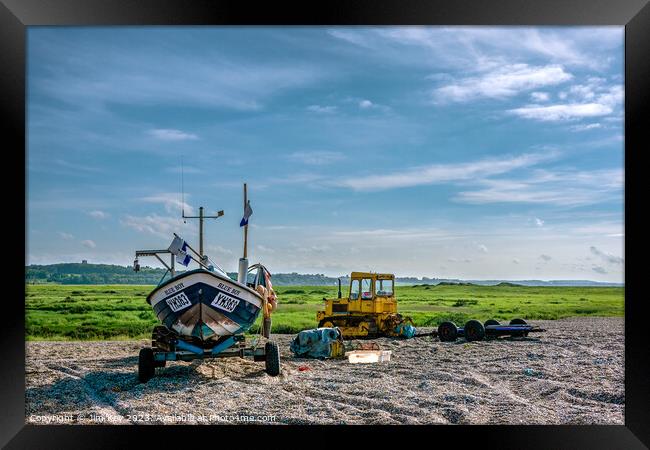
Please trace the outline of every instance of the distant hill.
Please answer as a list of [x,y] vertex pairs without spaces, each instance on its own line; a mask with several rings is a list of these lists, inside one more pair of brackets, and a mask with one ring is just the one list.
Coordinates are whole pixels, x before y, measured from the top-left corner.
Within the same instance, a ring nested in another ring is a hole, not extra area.
[[[101,264],[71,263],[61,263],[49,265],[32,265],[26,266],[25,279],[27,283],[91,284],[132,284],[155,285],[159,283],[165,273],[165,269],[147,267],[143,266],[139,272],[133,272],[133,266],[125,266]],[[406,277],[397,277],[395,283],[405,285],[490,285],[513,286],[519,285],[528,286],[622,286],[622,283],[608,283],[585,280],[552,280],[548,281],[536,280],[471,280]],[[326,286],[333,286],[337,284],[337,278],[326,276],[322,274],[301,274],[295,273],[274,273],[272,279],[275,286],[299,285]],[[343,286],[349,284],[349,276],[341,277]],[[228,272],[231,278],[236,279],[238,274]]]

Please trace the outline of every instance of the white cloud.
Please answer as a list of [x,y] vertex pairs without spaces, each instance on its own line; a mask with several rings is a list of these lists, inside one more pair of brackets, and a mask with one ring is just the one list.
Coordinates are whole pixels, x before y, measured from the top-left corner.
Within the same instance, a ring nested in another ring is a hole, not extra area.
[[582,104],[559,104],[546,106],[534,105],[530,105],[519,108],[511,109],[507,111],[523,118],[544,121],[555,121],[568,120],[589,117],[594,117],[607,115],[613,112],[613,109],[609,106],[597,103],[586,103]]
[[508,61],[537,60],[542,59],[559,64],[600,69],[612,63],[607,52],[623,46],[623,27],[578,27],[571,29],[556,30],[542,27],[512,27],[408,26],[404,27],[344,28],[333,29],[328,31],[331,36],[360,47],[366,52],[369,48],[378,57],[397,61],[404,65],[439,66],[465,70],[469,67],[485,68],[501,65]]
[[295,152],[287,156],[289,159],[309,165],[324,165],[334,163],[345,159],[345,155],[341,152],[325,151],[304,151],[300,152]]
[[182,219],[175,217],[162,216],[155,214],[144,216],[141,217],[129,215],[124,216],[121,220],[121,223],[126,226],[140,232],[154,235],[165,239],[169,239],[173,238],[173,232],[179,232],[182,230],[187,229],[187,225],[183,223]]
[[447,258],[447,262],[456,263],[471,263],[472,261],[471,259],[467,258],[461,259],[451,257],[453,258]]
[[592,123],[588,124],[580,124],[571,126],[570,129],[573,131],[586,131],[588,130],[601,128],[603,126],[599,123]]
[[330,246],[326,245],[313,245],[311,246],[303,247],[299,247],[296,249],[298,252],[307,253],[323,253],[329,250],[330,250]]
[[473,162],[465,163],[436,164],[397,171],[391,174],[347,178],[334,183],[343,187],[347,187],[357,190],[384,190],[389,189],[467,180],[474,180],[478,178],[506,173],[512,170],[533,165],[556,156],[555,152],[549,152],[545,154],[525,154],[517,156],[485,159]]
[[624,262],[623,258],[610,254],[601,250],[594,246],[590,246],[590,250],[594,255],[598,256],[605,261],[611,264],[620,265]]
[[[146,106],[154,105],[216,107],[247,111],[262,109],[265,100],[282,91],[314,84],[329,76],[328,69],[321,64],[290,57],[275,62],[265,58],[252,59],[248,55],[214,47],[202,50],[196,47],[192,52],[176,50],[182,45],[174,33],[162,33],[156,37],[139,35],[126,52],[118,51],[111,40],[90,36],[86,39],[66,39],[45,30],[30,42],[44,54],[54,55],[61,70],[33,78],[34,85],[63,101],[98,109],[106,103]],[[185,38],[192,40],[193,32],[188,31]],[[124,38],[130,34],[128,30],[121,34]],[[206,30],[198,31],[205,39]]]
[[234,253],[230,250],[219,245],[207,245],[206,249],[208,252],[212,252],[215,253],[220,256],[232,256]]
[[74,238],[75,237],[71,234],[63,232],[58,232],[58,235],[64,240],[73,240]]
[[109,214],[105,212],[99,210],[95,210],[88,213],[91,217],[102,220],[108,218],[109,216]]
[[[161,193],[154,195],[140,198],[141,201],[158,204],[163,204],[166,211],[170,213],[177,213],[183,210],[190,215],[194,213],[193,208],[189,204],[182,201],[182,193]],[[189,193],[184,196],[189,197]]]
[[371,47],[370,43],[367,38],[370,37],[367,33],[361,33],[354,31],[343,29],[337,28],[339,29],[329,29],[327,32],[329,35],[338,39],[346,41],[351,43],[357,45],[364,47]]
[[601,266],[594,265],[592,268],[593,271],[600,274],[607,274],[608,272],[606,269]]
[[548,101],[549,99],[549,94],[544,92],[532,92],[531,95],[531,99],[536,102],[541,102]]
[[90,240],[84,240],[80,242],[82,245],[88,248],[96,248],[96,244],[94,241]]
[[416,241],[426,239],[440,239],[448,237],[449,233],[446,231],[434,228],[404,228],[402,229],[378,229],[334,231],[331,236],[335,241],[342,242],[358,242],[361,240],[365,242],[375,239],[381,241],[388,242],[394,240],[412,240]]
[[185,132],[175,129],[154,129],[147,131],[150,135],[157,139],[165,141],[176,141],[199,140],[198,136],[194,134]]
[[364,99],[363,99],[358,104],[361,109],[368,109],[373,107],[374,105],[370,100]]
[[331,113],[336,112],[337,108],[336,106],[329,106],[315,105],[311,105],[307,107],[307,110],[312,112],[319,113]]
[[560,98],[568,103],[549,105],[532,104],[508,110],[508,112],[523,118],[542,121],[551,121],[574,120],[591,117],[607,116],[623,105],[623,89],[622,85],[605,86],[600,78],[590,77],[586,84],[572,86],[568,92],[563,92]]
[[472,191],[461,191],[453,199],[460,202],[475,204],[500,203],[522,203],[551,204],[561,206],[577,206],[609,201],[618,197],[623,186],[623,175],[621,170],[617,169],[599,170],[590,172],[582,171],[562,171],[552,172],[541,170],[536,171],[533,175],[525,179],[510,180],[506,179],[484,179],[479,181],[485,188]]
[[589,224],[577,226],[570,231],[580,235],[598,236],[617,237],[622,237],[624,227],[622,223],[609,221],[602,222],[590,223]]
[[537,66],[530,66],[526,64],[514,64],[501,66],[480,75],[463,78],[444,86],[434,89],[433,96],[435,100],[445,102],[466,102],[480,98],[503,98],[515,96],[520,92],[546,86],[556,85],[569,80],[574,76],[564,71],[562,67],[557,65]]
[[102,172],[99,168],[93,166],[89,166],[76,163],[73,163],[60,159],[52,161],[56,164],[60,166],[65,168],[70,169],[76,172]]

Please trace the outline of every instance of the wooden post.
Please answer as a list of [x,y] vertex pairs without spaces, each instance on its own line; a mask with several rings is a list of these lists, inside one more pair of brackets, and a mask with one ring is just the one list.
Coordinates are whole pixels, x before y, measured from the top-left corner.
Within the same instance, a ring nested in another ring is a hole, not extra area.
[[[247,238],[248,222],[244,227],[244,239],[243,258],[246,259],[247,257]],[[244,216],[246,212],[247,200],[247,186],[245,182],[244,185]]]

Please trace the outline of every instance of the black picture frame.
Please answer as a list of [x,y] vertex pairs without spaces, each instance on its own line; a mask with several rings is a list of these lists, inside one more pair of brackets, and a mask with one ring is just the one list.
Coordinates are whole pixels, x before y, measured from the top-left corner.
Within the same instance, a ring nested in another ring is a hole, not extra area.
[[[0,79],[3,138],[11,144],[4,146],[6,165],[5,182],[11,191],[18,182],[26,189],[26,171],[20,172],[18,164],[25,161],[26,27],[50,25],[322,25],[625,25],[625,254],[629,269],[625,273],[625,426],[455,426],[343,427],[247,427],[245,433],[283,445],[339,445],[353,435],[363,434],[364,439],[382,440],[397,435],[404,445],[415,445],[415,438],[433,446],[447,441],[463,447],[474,445],[529,449],[546,448],[646,448],[650,445],[649,416],[648,327],[643,315],[643,296],[640,276],[634,276],[634,259],[643,251],[638,244],[644,240],[634,216],[643,213],[631,203],[636,191],[643,198],[643,164],[632,162],[650,149],[647,128],[650,97],[650,6],[646,0],[507,0],[331,0],[320,2],[285,3],[208,0],[181,1],[177,0],[2,0],[0,7]],[[26,251],[28,243],[20,250],[18,240],[5,237],[12,247],[6,251],[5,278],[12,289],[2,298],[3,324],[0,328],[2,351],[0,366],[0,444],[9,448],[130,448],[137,442],[149,442],[151,447],[178,441],[190,446],[189,434],[197,445],[201,439],[227,435],[241,440],[242,427],[209,427],[155,426],[143,427],[93,426],[25,426],[25,336],[24,303],[18,299],[25,296],[24,271],[8,257]],[[27,215],[26,202],[17,195],[5,194],[11,201],[5,208],[5,221],[11,223],[16,234],[26,231]],[[23,209],[23,221],[17,212]]]

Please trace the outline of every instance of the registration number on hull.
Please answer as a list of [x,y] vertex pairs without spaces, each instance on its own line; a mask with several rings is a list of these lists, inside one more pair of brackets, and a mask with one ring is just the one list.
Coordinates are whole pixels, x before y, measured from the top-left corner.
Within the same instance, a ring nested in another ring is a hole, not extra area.
[[211,303],[211,305],[217,308],[224,310],[228,312],[232,312],[236,307],[239,304],[240,300],[229,296],[225,294],[220,292]]
[[191,303],[185,294],[182,292],[166,300],[166,302],[173,312],[176,312],[188,307],[191,306]]

